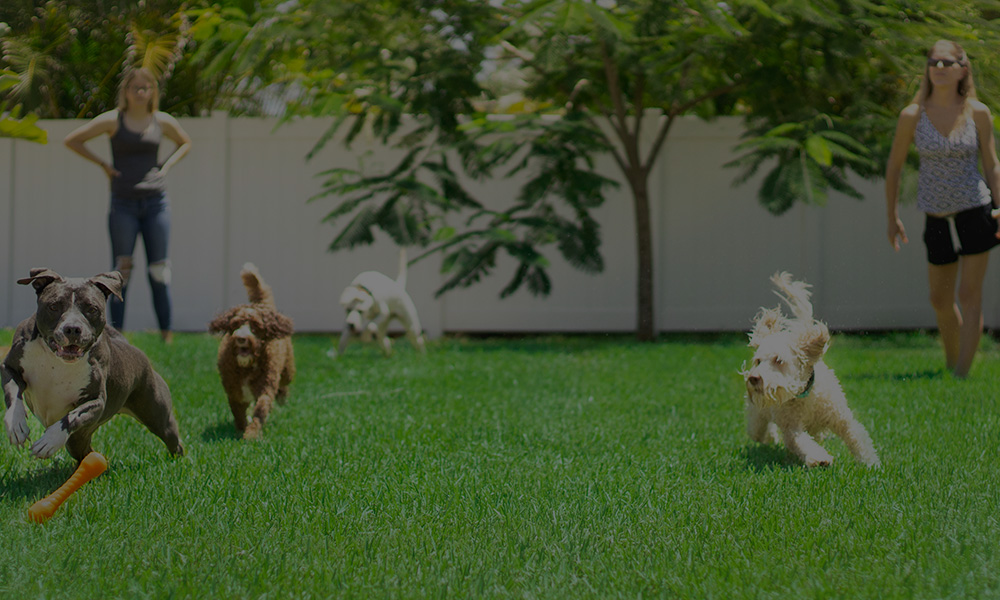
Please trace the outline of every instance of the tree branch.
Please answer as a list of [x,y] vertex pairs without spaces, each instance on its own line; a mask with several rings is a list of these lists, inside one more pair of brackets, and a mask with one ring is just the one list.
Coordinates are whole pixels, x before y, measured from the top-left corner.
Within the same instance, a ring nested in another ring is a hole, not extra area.
[[622,134],[628,135],[627,122],[627,111],[623,101],[619,74],[617,66],[608,53],[606,44],[602,41],[600,45],[602,58],[605,70],[605,76],[607,80],[609,95],[613,103],[615,114],[618,120],[618,125],[616,128]]
[[[608,147],[610,148],[610,152],[615,161],[624,174],[628,173],[627,164],[613,143],[608,143]],[[585,117],[597,131],[601,132],[601,135],[606,139],[600,126],[594,118],[592,114],[588,112],[584,112]],[[605,114],[603,115],[611,124],[613,129],[615,129],[610,115]]]
[[[644,115],[644,104],[645,78],[644,74],[640,72],[636,77],[633,93],[633,109],[635,113],[635,117],[634,132],[633,136],[636,141],[638,153],[638,141],[640,137],[642,129],[642,122]],[[641,157],[637,155],[637,161],[641,168]]]
[[737,81],[715,89],[682,104],[673,104],[668,114],[675,116],[682,114],[691,108],[705,101],[722,95],[738,88],[743,82]]
[[625,157],[615,156],[626,177],[632,178],[635,170],[642,168],[640,152],[638,146],[638,125],[641,120],[641,115],[636,115],[636,128],[635,132],[629,130],[627,108],[625,104],[621,87],[620,75],[617,65],[608,52],[607,45],[602,41],[600,45],[607,81],[609,94],[613,104],[615,119],[609,112],[606,116],[619,137],[625,153]]
[[657,156],[667,137],[667,135],[677,115],[672,112],[666,114],[666,121],[661,125],[647,159],[646,163],[641,166],[644,173],[648,172],[656,160]]
[[741,82],[738,81],[733,83],[725,85],[710,91],[700,96],[682,104],[673,104],[670,109],[666,114],[667,120],[660,129],[654,142],[646,162],[643,166],[644,170],[649,169],[656,159],[665,141],[670,128],[676,117],[681,115],[693,107],[705,101],[722,95],[732,91],[740,86]]

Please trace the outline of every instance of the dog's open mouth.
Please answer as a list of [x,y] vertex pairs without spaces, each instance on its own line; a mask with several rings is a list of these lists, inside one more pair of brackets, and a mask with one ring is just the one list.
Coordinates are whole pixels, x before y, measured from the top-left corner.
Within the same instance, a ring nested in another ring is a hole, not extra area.
[[51,350],[61,359],[68,362],[73,362],[83,357],[85,351],[81,346],[75,345],[68,345],[62,346],[53,340],[49,340],[48,344]]

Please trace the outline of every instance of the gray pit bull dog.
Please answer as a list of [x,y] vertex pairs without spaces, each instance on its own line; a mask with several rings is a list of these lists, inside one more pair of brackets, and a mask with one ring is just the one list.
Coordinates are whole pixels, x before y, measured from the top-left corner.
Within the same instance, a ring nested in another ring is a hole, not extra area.
[[0,367],[6,409],[4,423],[11,444],[23,447],[29,435],[25,406],[45,425],[45,432],[30,448],[37,458],[50,458],[63,446],[78,463],[92,450],[91,438],[98,427],[120,412],[134,417],[162,440],[173,455],[183,455],[184,451],[173,412],[171,396],[167,385],[142,351],[133,346],[117,331],[105,324],[106,299],[112,294],[120,298],[124,279],[119,272],[103,273],[90,278],[65,278],[47,268],[35,268],[30,271],[30,277],[18,280],[18,284],[34,286],[37,296],[37,312],[17,326],[10,350]]

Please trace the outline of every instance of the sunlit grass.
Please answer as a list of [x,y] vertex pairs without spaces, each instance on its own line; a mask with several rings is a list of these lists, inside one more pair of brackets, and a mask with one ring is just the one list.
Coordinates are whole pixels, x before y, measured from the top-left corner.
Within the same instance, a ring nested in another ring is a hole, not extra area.
[[920,332],[869,337],[836,335],[827,362],[837,370],[855,413],[870,431],[885,467],[874,473],[855,463],[839,439],[825,442],[837,460],[831,468],[806,471],[781,449],[749,445],[743,430],[741,362],[749,356],[743,334],[670,336],[644,346],[624,337],[556,337],[438,341],[422,357],[400,340],[395,358],[384,360],[374,348],[354,346],[337,362],[325,357],[334,340],[324,336],[296,337],[298,373],[289,404],[275,411],[260,443],[237,440],[214,366],[217,339],[203,335],[181,335],[167,348],[153,334],[132,335],[170,384],[189,456],[173,461],[158,440],[126,417],[114,420],[95,437],[95,448],[109,457],[110,471],[85,486],[43,527],[27,522],[26,508],[67,479],[73,467],[65,452],[53,461],[36,461],[24,450],[0,444],[0,546],[7,558],[0,566],[0,591],[11,597],[263,597],[790,598],[979,598],[1000,596],[1000,468],[997,460],[1000,447],[1000,349],[988,339],[969,380],[957,381],[944,372],[936,339]]

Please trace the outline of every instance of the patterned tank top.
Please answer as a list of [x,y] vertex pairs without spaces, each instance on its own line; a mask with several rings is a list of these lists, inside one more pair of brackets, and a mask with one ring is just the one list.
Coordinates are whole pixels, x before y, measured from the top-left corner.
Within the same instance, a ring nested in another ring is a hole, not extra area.
[[915,132],[915,144],[920,157],[918,173],[917,206],[923,212],[940,215],[954,213],[991,203],[990,189],[979,171],[979,145],[976,126],[971,116],[965,118],[965,125],[958,124],[950,136],[944,137],[934,126],[922,108]]

